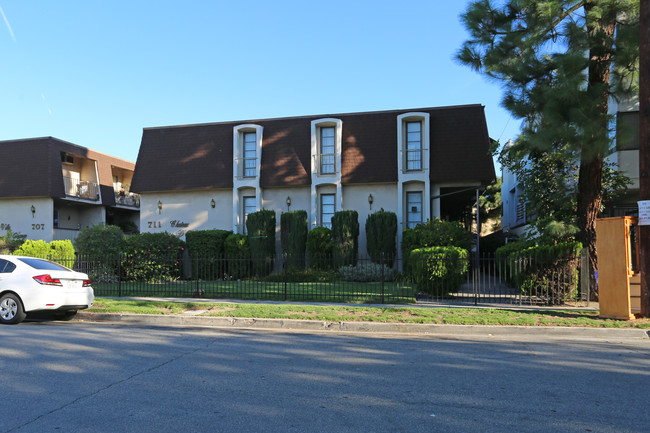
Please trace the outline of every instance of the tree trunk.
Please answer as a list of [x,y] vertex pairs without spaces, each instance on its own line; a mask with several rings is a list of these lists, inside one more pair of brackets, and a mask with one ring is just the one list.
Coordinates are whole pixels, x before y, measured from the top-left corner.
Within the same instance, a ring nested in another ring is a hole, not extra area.
[[586,136],[582,151],[579,176],[577,214],[578,226],[582,230],[578,238],[589,251],[589,266],[590,296],[591,300],[597,300],[597,295],[595,283],[595,271],[597,267],[596,232],[596,219],[600,212],[602,197],[602,173],[604,153],[607,149],[602,149],[598,142],[607,142],[608,132],[608,107],[611,60],[616,22],[616,10],[610,10],[602,11],[597,20],[589,22],[590,12],[596,7],[594,1],[587,1],[584,6],[587,18],[587,29],[592,42],[589,54],[590,58],[588,74],[588,90],[594,92],[599,96],[594,113],[595,130],[600,131],[591,140]]
[[590,288],[589,292],[590,300],[596,301],[597,297],[595,281],[595,271],[597,267],[596,232],[596,219],[600,211],[602,198],[601,193],[603,159],[601,154],[600,156],[581,160],[579,175],[577,212],[578,226],[582,229],[579,235],[579,240],[589,252],[589,274]]

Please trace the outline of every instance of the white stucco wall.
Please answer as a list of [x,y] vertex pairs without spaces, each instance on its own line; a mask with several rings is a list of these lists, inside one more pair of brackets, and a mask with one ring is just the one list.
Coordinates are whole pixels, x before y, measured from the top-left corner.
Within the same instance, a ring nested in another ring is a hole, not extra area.
[[[306,211],[309,219],[310,209],[310,187],[300,187],[298,188],[271,188],[263,190],[262,204],[262,208],[268,210],[274,210],[276,218],[276,254],[281,254],[281,240],[280,236],[281,226],[281,216],[282,212],[302,210]],[[287,197],[291,197],[291,204],[290,208],[287,207]]]
[[[27,235],[27,239],[36,240],[42,240],[49,242],[53,240],[53,200],[47,196],[42,198],[20,198],[0,199],[0,235],[6,235],[8,229],[15,233]],[[35,212],[32,215],[31,208],[34,205]]]
[[[359,257],[367,257],[367,245],[365,227],[366,220],[371,213],[378,211],[383,208],[385,211],[389,211],[397,213],[397,185],[387,185],[378,184],[374,185],[347,185],[343,187],[343,210],[357,210],[359,217]],[[369,203],[368,198],[371,193],[373,200],[372,209]],[[399,229],[399,220],[398,222],[398,231]]]
[[[213,229],[232,230],[232,190],[167,193],[147,193],[141,194],[140,220],[140,232],[160,233],[167,232],[176,235],[184,240],[186,232],[190,230],[208,230]],[[162,208],[159,212],[158,205],[159,200],[162,204]],[[211,208],[211,202],[214,198],[215,208]]]
[[80,225],[82,229],[96,225],[101,223],[104,224],[106,223],[106,212],[104,206],[95,206],[91,207],[82,208],[82,211],[80,213]]

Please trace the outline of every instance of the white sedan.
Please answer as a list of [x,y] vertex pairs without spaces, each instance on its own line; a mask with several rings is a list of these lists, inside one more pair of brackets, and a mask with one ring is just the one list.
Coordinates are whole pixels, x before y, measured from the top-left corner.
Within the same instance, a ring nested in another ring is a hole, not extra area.
[[0,323],[7,324],[13,324],[18,323],[25,319],[26,313],[37,311],[54,311],[59,312],[68,317],[73,316],[77,310],[92,307],[94,300],[94,294],[89,277],[85,274],[71,270],[57,263],[42,259],[22,256],[0,255]]

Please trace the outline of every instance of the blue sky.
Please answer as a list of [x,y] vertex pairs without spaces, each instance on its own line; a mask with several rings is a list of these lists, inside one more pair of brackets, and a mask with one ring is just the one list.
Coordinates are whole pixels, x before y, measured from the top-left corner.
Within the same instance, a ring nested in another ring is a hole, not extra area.
[[501,86],[456,63],[452,57],[467,36],[458,18],[468,3],[464,1],[328,1],[165,1],[117,0],[110,2],[23,0],[0,0],[0,79],[0,140],[47,136],[55,137],[135,162],[144,127],[292,116],[469,104],[479,103],[485,106],[490,136],[502,143],[517,136],[520,123],[500,107]]

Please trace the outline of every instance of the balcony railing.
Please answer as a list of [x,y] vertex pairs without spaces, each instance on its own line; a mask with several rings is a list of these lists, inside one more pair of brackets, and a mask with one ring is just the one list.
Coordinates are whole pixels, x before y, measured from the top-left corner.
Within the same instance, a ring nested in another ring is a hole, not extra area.
[[326,175],[337,174],[337,167],[336,162],[338,154],[334,153],[329,154],[321,154],[313,155],[315,162],[315,167],[317,167],[318,174],[322,175]]
[[401,169],[402,173],[422,172],[425,168],[423,157],[427,149],[423,148],[419,149],[401,149],[402,158],[404,158],[403,165]]
[[78,197],[81,198],[95,201],[99,200],[99,191],[98,184],[90,181],[74,179],[70,177],[64,177],[64,184],[65,192],[66,196]]
[[115,203],[118,205],[133,207],[140,208],[140,195],[136,193],[129,192],[127,193],[123,191],[115,191]]
[[257,167],[258,163],[257,158],[236,158],[237,170],[237,179],[248,178],[255,178],[257,175]]

